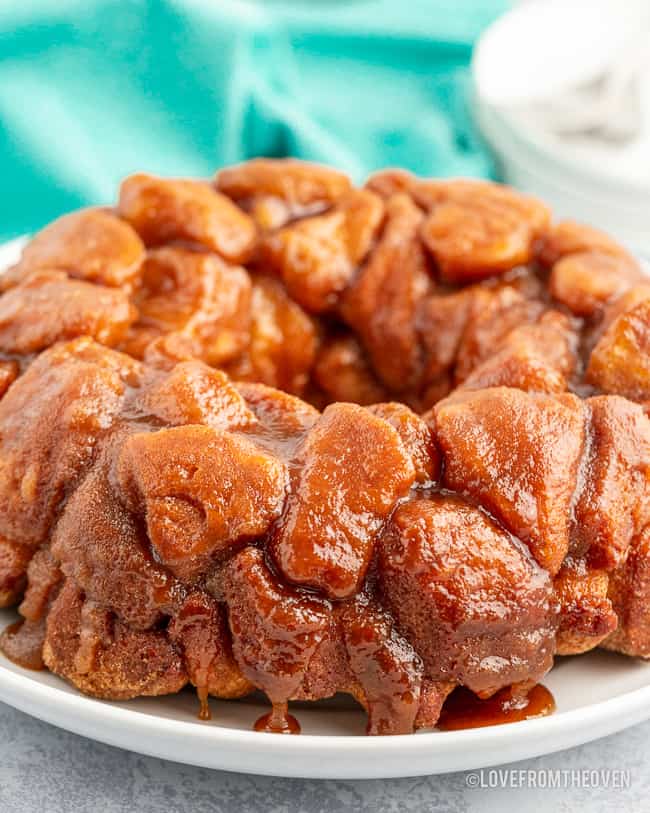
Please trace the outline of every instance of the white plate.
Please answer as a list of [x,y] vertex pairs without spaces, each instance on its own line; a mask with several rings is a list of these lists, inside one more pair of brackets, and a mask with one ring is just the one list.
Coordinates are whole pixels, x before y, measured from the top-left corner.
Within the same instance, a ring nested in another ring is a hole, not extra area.
[[[581,744],[650,718],[650,664],[599,650],[579,657],[560,659],[544,681],[555,697],[558,711],[550,717],[494,727],[452,732],[427,732],[408,736],[364,737],[365,715],[344,697],[315,704],[291,703],[291,710],[301,723],[301,736],[285,736],[253,732],[252,723],[270,708],[261,696],[239,701],[211,701],[213,722],[202,722],[197,719],[198,704],[194,693],[188,690],[168,697],[138,699],[122,703],[98,701],[84,696],[50,673],[23,670],[0,656],[0,699],[37,718],[99,741],[148,755],[205,767],[289,777],[330,778],[389,778],[475,769],[537,756]],[[0,611],[0,628],[15,617],[10,611]]]
[[495,154],[504,179],[521,190],[540,197],[553,207],[556,216],[570,217],[604,229],[625,243],[650,254],[650,233],[647,226],[650,207],[650,176],[648,172],[648,135],[622,143],[604,140],[561,137],[549,131],[535,116],[536,102],[552,95],[557,89],[580,84],[602,71],[629,36],[631,30],[643,30],[641,9],[649,0],[622,3],[617,0],[529,0],[519,4],[498,19],[482,33],[475,49],[472,70],[475,87],[475,114],[483,134]]
[[[204,767],[278,776],[320,778],[386,778],[434,774],[485,767],[551,753],[601,737],[650,718],[650,664],[599,650],[582,656],[560,659],[544,681],[555,697],[558,711],[550,717],[505,725],[454,732],[422,732],[411,736],[364,737],[365,715],[351,700],[339,697],[316,704],[291,704],[291,709],[300,722],[303,733],[296,737],[253,732],[253,722],[270,708],[263,698],[254,696],[241,701],[211,701],[213,722],[198,721],[196,696],[188,690],[172,696],[150,699],[142,698],[123,703],[98,701],[84,696],[51,673],[23,670],[0,655],[0,700],[42,720],[78,734],[139,753]],[[20,249],[20,240],[0,248],[0,269],[14,261]],[[17,617],[12,611],[0,609],[0,630]]]

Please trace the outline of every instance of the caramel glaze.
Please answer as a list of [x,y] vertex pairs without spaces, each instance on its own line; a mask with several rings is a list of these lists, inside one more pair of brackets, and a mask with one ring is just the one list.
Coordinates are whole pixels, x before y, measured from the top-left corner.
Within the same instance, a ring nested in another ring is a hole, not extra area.
[[288,704],[284,702],[282,703],[274,703],[270,712],[260,717],[253,726],[254,730],[258,732],[291,735],[296,735],[301,733],[301,729],[299,724],[295,717],[288,713]]
[[[270,556],[263,555],[264,568],[273,579],[278,595],[269,594],[274,604],[295,602],[301,609],[296,618],[295,629],[289,625],[283,632],[287,642],[295,638],[291,656],[284,652],[276,674],[267,662],[264,676],[256,675],[256,682],[273,701],[272,710],[254,723],[255,731],[286,734],[300,734],[300,724],[288,711],[288,701],[307,668],[306,631],[314,621],[302,617],[306,604],[320,602],[323,614],[331,613],[343,620],[345,647],[352,674],[368,712],[367,734],[404,734],[414,731],[423,677],[422,663],[416,652],[396,631],[389,616],[371,606],[372,590],[348,600],[329,602],[317,597],[312,589],[286,584]],[[445,706],[440,726],[453,728],[496,724],[550,713],[553,709],[552,697],[542,711],[537,711],[537,692],[533,691],[529,702],[502,700],[509,690],[504,690],[489,701],[479,701],[467,690],[457,690],[453,696],[466,698],[463,704],[468,710],[465,718],[456,712],[457,723],[449,722],[458,701],[453,700]],[[295,468],[294,451],[309,434],[318,414],[305,405],[305,412],[293,417],[293,424],[277,426],[269,417],[251,427],[243,427],[238,431]],[[96,649],[111,642],[109,614],[90,598],[83,606],[78,650],[74,659],[76,671],[82,676],[93,671]],[[44,669],[41,654],[45,623],[25,621],[11,626],[0,639],[0,649],[12,660],[25,668]],[[158,429],[161,423],[145,410],[134,406],[140,391],[137,387],[127,387],[122,414],[126,417],[104,440],[147,428]],[[215,652],[205,648],[194,677],[199,704],[198,719],[208,722],[211,718],[207,675]],[[465,500],[431,481],[424,481],[396,502],[395,506],[414,500],[430,498],[438,494]],[[291,689],[287,690],[284,660],[291,657],[305,660],[296,670]],[[181,625],[196,621],[175,613],[174,618]],[[228,600],[230,607],[232,625],[234,608]],[[273,611],[270,605],[261,616]],[[322,633],[314,637],[315,647]],[[273,527],[267,536],[274,537]],[[248,395],[245,384],[241,390]]]
[[[625,553],[605,537],[633,524],[612,507],[624,502],[617,486],[631,483],[630,511],[646,497],[645,484],[630,474],[647,469],[650,427],[638,407],[615,401],[586,410],[566,389],[587,397],[583,376],[595,337],[549,289],[548,272],[564,251],[541,204],[489,186],[376,179],[371,186],[388,188],[386,204],[364,192],[351,208],[347,182],[324,170],[338,192],[315,203],[343,218],[342,261],[332,263],[330,249],[313,258],[316,274],[285,267],[285,252],[261,235],[246,213],[202,184],[133,177],[114,216],[99,210],[72,215],[42,233],[14,272],[12,301],[29,302],[50,280],[27,278],[44,260],[58,268],[63,243],[81,258],[80,274],[131,293],[145,247],[127,221],[152,245],[187,240],[238,264],[262,255],[312,309],[329,314],[320,326],[302,312],[282,351],[310,346],[330,318],[367,352],[380,398],[338,397],[337,377],[309,395],[312,358],[293,372],[262,352],[268,326],[234,366],[233,378],[246,378],[250,352],[277,371],[268,381],[328,407],[323,412],[266,385],[230,381],[224,373],[188,358],[198,355],[216,365],[231,358],[211,345],[213,336],[184,345],[184,316],[147,345],[144,364],[106,347],[128,348],[129,309],[107,329],[97,322],[92,293],[66,329],[39,331],[15,318],[4,334],[5,349],[0,358],[0,457],[9,475],[0,478],[1,536],[50,554],[61,569],[63,588],[52,604],[45,653],[48,667],[87,693],[111,699],[164,694],[194,683],[203,719],[209,719],[208,696],[239,697],[256,687],[266,692],[274,707],[254,724],[257,731],[299,733],[287,701],[314,700],[347,690],[367,708],[370,734],[402,734],[431,724],[448,689],[459,683],[491,697],[485,701],[461,687],[446,702],[438,726],[444,730],[497,724],[550,714],[555,702],[544,686],[500,688],[528,678],[532,686],[552,665],[560,610],[552,582],[567,555],[585,558],[567,516],[593,516],[602,559],[611,571]],[[568,626],[578,617],[583,649],[595,645],[611,627],[600,602],[582,601],[583,572],[564,573]],[[41,668],[45,620],[31,615],[23,601],[23,620],[0,637],[0,647],[11,660],[29,668]],[[259,279],[177,247],[168,249],[196,275],[199,266],[207,288],[226,277],[240,300],[265,287]],[[479,257],[445,233],[452,213],[460,235],[486,221],[488,252],[479,238]],[[83,260],[92,224],[110,247],[102,274]],[[437,403],[427,417],[357,406],[395,396],[420,412]],[[331,281],[335,303],[304,285],[326,277],[330,266],[360,273]],[[528,358],[544,311],[550,349]],[[237,345],[239,312],[227,310],[223,337]],[[396,514],[419,499],[430,506],[397,527]],[[469,543],[463,550],[453,506],[465,515]],[[493,342],[501,348],[501,371],[486,366]],[[570,245],[603,245],[578,229]],[[458,324],[443,331],[448,294]],[[505,314],[517,316],[507,337],[496,330]],[[170,212],[149,205],[151,189],[157,189]],[[48,582],[30,566],[27,590]],[[65,298],[81,284],[56,278]],[[439,401],[457,384],[466,390],[441,407]],[[281,175],[310,173],[311,169],[282,164]],[[494,323],[472,324],[489,304]],[[58,321],[58,308],[48,300],[42,316]],[[108,470],[100,488],[92,485],[101,463]],[[324,240],[302,237],[299,246],[320,246]],[[282,301],[283,321],[295,303]],[[298,228],[324,227],[308,218]],[[504,251],[514,270],[503,274]],[[517,418],[520,434],[504,431]],[[287,205],[287,222],[301,215]],[[383,554],[375,584],[372,569]],[[635,424],[635,443],[624,444]],[[593,462],[586,452],[599,441]],[[606,246],[627,263],[623,251]]]
[[199,686],[196,690],[200,706],[198,714],[198,719],[202,721],[210,721],[212,717],[211,711],[209,705],[209,695],[207,687]]
[[540,684],[536,684],[526,693],[521,693],[513,687],[508,687],[499,691],[490,698],[482,700],[464,687],[460,687],[453,691],[444,704],[436,727],[443,731],[448,731],[484,727],[517,722],[550,715],[555,711],[555,701],[550,691]]

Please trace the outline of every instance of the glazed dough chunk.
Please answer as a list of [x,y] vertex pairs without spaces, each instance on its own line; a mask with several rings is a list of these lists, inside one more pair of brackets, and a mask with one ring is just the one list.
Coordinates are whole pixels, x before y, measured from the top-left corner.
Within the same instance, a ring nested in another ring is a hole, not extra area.
[[141,263],[144,258],[144,245],[134,230],[108,210],[92,208],[68,214],[54,221],[37,234],[25,247],[20,262],[2,278],[2,288],[8,288],[35,270],[61,269],[74,278],[112,287],[122,287],[129,291],[137,285]]
[[483,361],[492,357],[514,329],[522,325],[533,323],[540,317],[545,307],[537,300],[528,298],[513,285],[499,285],[496,289],[475,288],[468,319],[458,346],[455,370],[455,380],[460,383]]
[[184,426],[151,433],[137,433],[126,441],[117,462],[117,477],[128,507],[137,512],[144,510],[149,538],[159,560],[182,580],[191,582],[204,573],[212,561],[222,558],[244,542],[263,535],[282,511],[288,477],[285,465],[245,438],[204,426]]
[[263,265],[279,273],[291,297],[309,311],[318,313],[330,310],[335,306],[341,293],[350,283],[360,264],[371,248],[383,216],[383,204],[377,196],[366,190],[355,190],[341,198],[335,208],[326,214],[303,219],[270,235],[260,247]]
[[444,380],[451,380],[458,353],[464,333],[474,314],[476,297],[474,286],[444,295],[434,293],[425,297],[421,301],[417,311],[416,321],[423,350],[424,368],[423,380],[429,384]]
[[196,180],[174,179],[165,179],[143,174],[135,174],[123,181],[120,190],[118,212],[138,233],[147,246],[154,246],[177,240],[197,243],[235,263],[245,262],[251,257],[256,241],[256,228],[252,220],[226,197],[215,191],[208,183]]
[[377,735],[410,733],[414,730],[416,717],[419,711],[423,672],[422,661],[409,642],[399,634],[390,615],[364,595],[358,595],[356,599],[343,605],[339,617],[343,632],[343,637],[352,673],[360,685],[362,695],[360,699],[368,712],[367,734]]
[[417,179],[415,175],[409,171],[398,168],[387,168],[389,169],[380,170],[371,174],[366,181],[365,187],[376,193],[382,198],[387,199],[398,193],[403,193],[410,194],[414,189],[417,183]]
[[283,226],[291,219],[324,211],[351,189],[350,181],[345,175],[331,168],[293,159],[274,159],[259,158],[219,171],[216,178],[216,185],[219,191],[231,198],[248,211],[262,229],[271,229]]
[[544,266],[550,268],[563,258],[572,255],[577,255],[589,252],[625,259],[631,267],[638,266],[636,262],[623,247],[607,234],[594,228],[569,220],[564,220],[545,229],[541,237],[536,254],[538,261]]
[[59,344],[40,355],[14,384],[0,403],[0,499],[3,509],[0,513],[0,535],[13,541],[35,546],[45,541],[66,496],[72,492],[80,478],[92,462],[99,440],[111,430],[120,412],[127,386],[138,381],[139,366],[134,360],[82,338],[66,344]]
[[211,368],[199,361],[187,361],[179,363],[169,371],[153,376],[137,395],[136,408],[144,414],[153,416],[171,426],[181,426],[187,424],[201,424],[217,429],[242,429],[257,424],[257,419],[233,384],[225,373]]
[[529,262],[533,256],[535,241],[550,221],[550,211],[541,201],[521,194],[510,188],[489,182],[465,180],[449,181],[419,181],[412,190],[416,200],[431,211],[422,228],[422,238],[435,259],[442,277],[448,282],[459,283],[479,280],[511,269]]
[[393,426],[399,435],[406,450],[410,454],[416,473],[416,481],[421,485],[431,485],[438,479],[440,468],[440,458],[432,432],[426,422],[405,405],[393,402],[375,404],[369,407],[369,411],[385,420]]
[[443,457],[444,485],[468,496],[486,508],[513,533],[528,545],[536,561],[552,574],[557,572],[568,550],[571,508],[585,437],[585,414],[580,401],[572,395],[551,396],[502,387],[454,395],[434,407],[436,438]]
[[630,262],[626,257],[594,252],[583,252],[568,255],[557,262],[553,267],[549,282],[549,290],[554,298],[565,305],[577,316],[589,317],[602,311],[604,306],[621,295],[642,279],[638,266]]
[[329,339],[323,343],[315,362],[313,370],[314,380],[323,391],[330,402],[341,401],[367,405],[385,400],[388,396],[387,391],[376,378],[363,349],[354,334]]
[[245,678],[235,660],[232,651],[232,642],[224,608],[212,597],[201,591],[193,591],[188,595],[169,626],[169,636],[171,641],[181,648],[185,666],[191,682],[199,690],[220,698],[234,698],[243,696],[253,690],[253,685]]
[[319,417],[318,410],[308,403],[294,396],[263,384],[251,382],[235,382],[234,386],[237,392],[242,396],[259,423],[253,427],[253,432],[258,426],[279,444],[284,440],[302,436],[310,429]]
[[188,352],[214,366],[219,366],[233,359],[246,348],[249,340],[251,293],[250,278],[244,269],[226,265],[217,255],[195,252],[175,247],[166,247],[149,252],[142,271],[142,285],[134,298],[139,312],[138,322],[132,328],[125,344],[126,351],[141,359],[149,343],[158,337],[171,335],[185,341]]
[[53,533],[51,551],[59,562],[62,570],[87,596],[113,612],[133,629],[148,630],[179,606],[183,592],[182,586],[171,573],[154,560],[146,535],[136,517],[126,510],[109,482],[110,453],[91,472],[71,497]]
[[630,540],[639,534],[650,520],[650,422],[640,406],[618,396],[598,396],[585,401],[589,418],[589,451],[583,486],[575,507],[574,547],[585,552],[591,565],[611,571],[624,560]]
[[22,545],[0,537],[0,608],[12,606],[19,601],[25,588],[27,579],[26,575],[28,566],[33,554],[33,549],[25,545]]
[[438,496],[430,500],[419,500],[398,507],[378,547],[378,574],[380,595],[395,618],[398,629],[406,636],[423,659],[427,676],[437,681],[453,681],[468,686],[472,691],[485,695],[517,682],[539,679],[552,665],[557,609],[549,576],[534,560],[524,545],[513,538],[482,512],[454,497]]
[[556,311],[547,311],[536,324],[525,324],[513,329],[494,349],[493,354],[477,365],[462,383],[460,389],[467,390],[503,386],[513,387],[530,392],[560,393],[567,390],[570,377],[576,366],[575,346],[577,339],[566,316]]
[[100,343],[111,347],[119,344],[136,318],[137,312],[123,291],[71,279],[63,272],[51,271],[39,271],[30,275],[22,282],[0,297],[0,351],[23,355],[41,351],[59,341],[69,340],[81,336],[90,336]]
[[422,371],[422,359],[415,318],[420,302],[430,290],[432,284],[428,271],[425,255],[417,234],[423,215],[406,195],[396,195],[386,203],[387,221],[377,246],[342,301],[341,310],[346,322],[357,332],[369,355],[374,369],[381,380],[395,391],[404,391],[418,381]]
[[329,629],[331,611],[328,603],[316,597],[295,592],[277,580],[265,563],[263,553],[259,549],[248,547],[236,555],[227,566],[224,585],[235,658],[244,675],[256,686],[262,689],[274,703],[289,700],[298,691],[315,650]]
[[327,408],[299,448],[293,464],[292,492],[289,497],[281,529],[272,545],[272,551],[281,573],[291,582],[318,588],[331,598],[346,598],[358,590],[365,575],[377,535],[397,499],[406,495],[415,479],[414,466],[396,430],[386,422],[360,407],[349,404],[336,404]]
[[650,658],[650,527],[648,526],[632,541],[626,560],[610,575],[608,592],[618,619],[618,626],[611,636],[604,641],[602,647],[638,657]]
[[18,377],[20,373],[20,368],[18,362],[11,360],[13,361],[0,361],[0,398],[3,397],[11,385]]
[[586,373],[586,381],[603,392],[621,395],[636,401],[645,401],[650,399],[650,297],[615,317],[594,348],[591,355]]
[[616,629],[618,621],[608,594],[609,586],[609,574],[603,570],[591,567],[584,559],[569,555],[554,580],[554,590],[560,604],[560,620],[556,641],[556,650],[559,655],[577,654],[588,651],[598,645]]
[[225,366],[226,371],[235,379],[262,383],[298,395],[302,394],[307,383],[316,355],[319,343],[318,328],[313,319],[296,303],[290,298],[281,283],[269,277],[259,276],[253,282],[251,308],[250,343],[246,351],[237,359]]

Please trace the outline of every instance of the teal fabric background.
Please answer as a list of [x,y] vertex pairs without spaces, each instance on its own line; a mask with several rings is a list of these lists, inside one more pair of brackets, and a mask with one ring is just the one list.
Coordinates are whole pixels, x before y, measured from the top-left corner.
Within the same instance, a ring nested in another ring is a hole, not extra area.
[[359,180],[372,170],[385,165],[401,165],[423,174],[488,176],[493,168],[470,123],[468,66],[475,37],[507,6],[506,0],[311,0],[243,2],[215,0],[0,0],[0,239],[34,230],[59,214],[85,204],[112,202],[119,179],[136,169],[170,175],[210,175],[216,167],[257,155],[291,155],[337,164]]

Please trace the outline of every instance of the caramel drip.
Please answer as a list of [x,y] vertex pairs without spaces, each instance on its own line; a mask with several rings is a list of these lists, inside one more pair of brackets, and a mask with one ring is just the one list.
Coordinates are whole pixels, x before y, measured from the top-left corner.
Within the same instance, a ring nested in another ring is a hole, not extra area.
[[512,723],[550,715],[555,711],[555,701],[550,691],[540,684],[535,684],[527,694],[518,694],[510,687],[501,690],[488,699],[482,700],[464,687],[457,688],[445,702],[436,727],[444,731],[458,730]]
[[254,724],[254,730],[258,732],[295,735],[300,734],[301,729],[297,719],[288,713],[288,702],[279,702],[273,703],[271,712],[260,717]]
[[207,687],[203,686],[197,686],[196,689],[197,695],[200,705],[198,716],[198,719],[202,721],[210,721],[212,717],[211,711],[209,705],[209,693]]
[[396,633],[387,615],[360,598],[357,602],[342,613],[345,643],[351,669],[362,689],[368,714],[367,734],[406,734],[412,732],[419,705],[422,681],[422,669],[417,655]]

